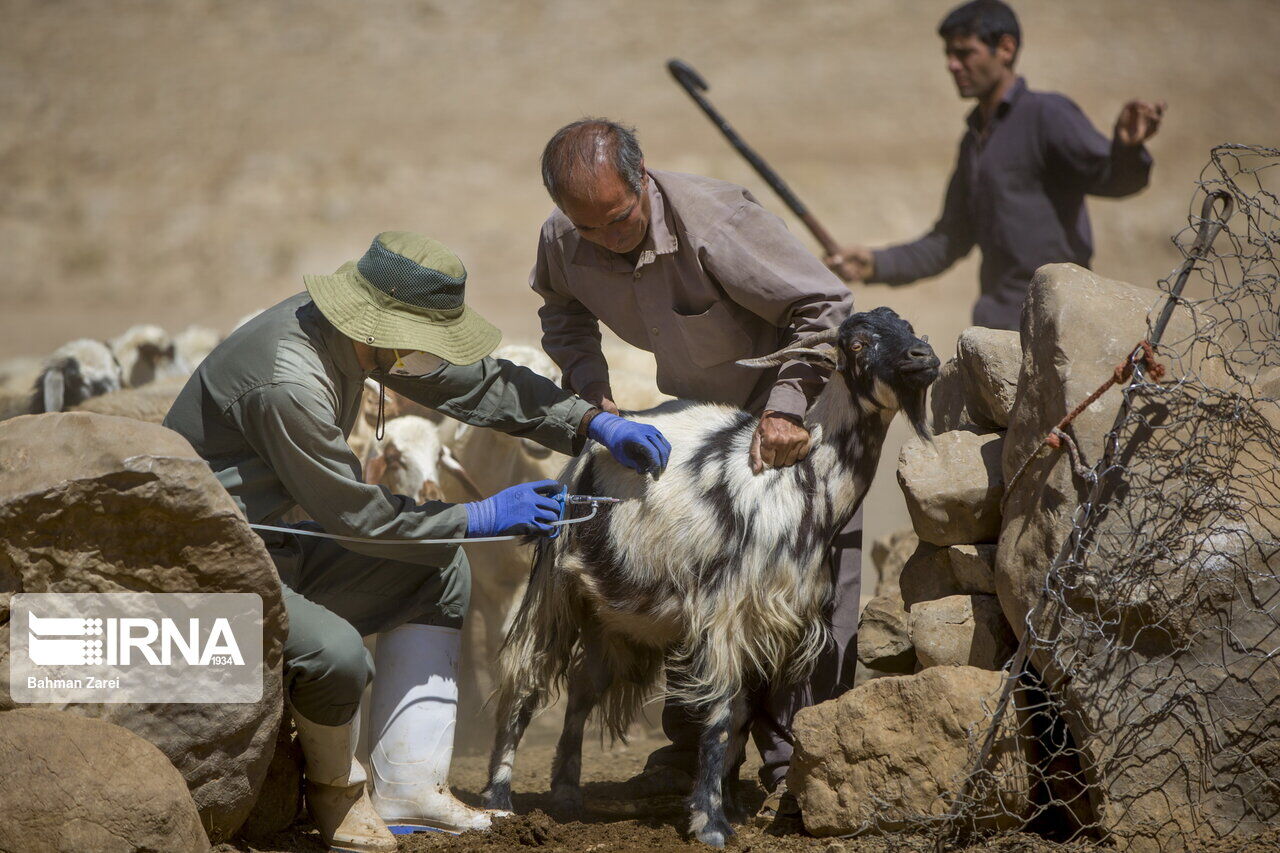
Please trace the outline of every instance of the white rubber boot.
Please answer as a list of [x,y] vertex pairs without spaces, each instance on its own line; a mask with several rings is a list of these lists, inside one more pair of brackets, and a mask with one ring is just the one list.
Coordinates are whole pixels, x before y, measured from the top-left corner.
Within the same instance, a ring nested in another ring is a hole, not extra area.
[[454,833],[490,829],[492,818],[509,813],[469,807],[455,798],[448,787],[448,774],[452,756],[458,695],[456,679],[461,633],[458,629],[408,624],[378,635],[370,719],[370,736],[374,807],[395,835],[434,830]]
[[362,853],[394,853],[398,845],[372,805],[365,789],[367,774],[353,756],[358,736],[356,718],[341,726],[327,726],[311,722],[291,707],[305,761],[306,795],[309,812],[324,841],[332,850]]

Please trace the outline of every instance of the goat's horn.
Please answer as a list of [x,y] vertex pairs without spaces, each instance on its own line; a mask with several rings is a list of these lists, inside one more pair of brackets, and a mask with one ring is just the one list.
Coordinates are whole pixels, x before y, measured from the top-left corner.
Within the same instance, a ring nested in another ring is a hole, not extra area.
[[832,345],[836,343],[839,332],[838,327],[805,336],[780,350],[769,355],[757,358],[740,360],[735,363],[743,366],[757,368],[765,368],[779,365],[796,358],[816,358],[822,361],[834,364],[834,359],[819,351],[815,348],[825,345]]
[[826,330],[808,335],[799,339],[784,349],[801,348],[813,348],[824,344],[833,345],[837,342],[839,333],[839,328],[835,327]]

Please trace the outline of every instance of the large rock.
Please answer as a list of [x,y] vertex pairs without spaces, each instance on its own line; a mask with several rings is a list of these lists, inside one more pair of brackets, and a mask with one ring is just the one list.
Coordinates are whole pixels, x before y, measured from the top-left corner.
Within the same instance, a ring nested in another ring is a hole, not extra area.
[[996,541],[1000,528],[1003,475],[1001,465],[1003,438],[1001,434],[985,434],[964,430],[956,430],[937,435],[929,442],[914,436],[906,441],[900,454],[897,475],[915,531],[921,540],[939,546]]
[[933,600],[960,594],[979,594],[994,595],[996,591],[994,569],[997,545],[991,543],[942,547],[921,543],[904,566],[899,578],[899,588],[904,605],[909,611],[916,602]]
[[981,430],[969,408],[963,374],[958,359],[953,357],[941,366],[938,377],[930,387],[929,396],[932,431],[936,434],[960,429]]
[[63,712],[40,710],[17,710],[6,713],[0,722],[0,838],[0,850],[30,853],[60,853],[64,851],[93,851],[97,853],[199,853],[210,848],[184,778],[156,747],[120,726]]
[[899,578],[905,563],[916,550],[919,544],[919,538],[911,528],[894,532],[873,541],[870,550],[871,562],[877,572],[876,583],[870,590],[864,582],[862,592],[864,597],[874,598],[892,594],[898,588]]
[[[159,747],[185,777],[210,838],[216,842],[232,834],[247,816],[266,772],[281,716],[281,660],[287,627],[278,578],[260,539],[251,531],[229,497],[186,441],[164,427],[83,412],[20,417],[0,423],[0,590],[0,671],[9,672],[9,592],[242,592],[261,596],[264,616],[264,680],[262,700],[251,704],[78,704],[48,706],[122,725]],[[0,708],[13,708],[5,676]]]
[[[1021,632],[1027,612],[1033,610],[1031,654],[1081,752],[1100,824],[1120,850],[1181,849],[1196,840],[1260,830],[1280,817],[1280,751],[1274,746],[1280,726],[1280,661],[1274,652],[1280,629],[1280,485],[1277,481],[1280,411],[1253,388],[1237,385],[1209,353],[1224,342],[1217,330],[1192,335],[1192,318],[1179,307],[1157,357],[1168,371],[1161,384],[1132,391],[1133,417],[1117,437],[1116,451],[1099,486],[1086,537],[1045,581],[1063,548],[1082,498],[1092,493],[1063,452],[1047,453],[1033,461],[1010,491],[997,557],[997,588],[1006,617]],[[1148,311],[1162,302],[1157,293],[1102,279],[1069,264],[1039,269],[1023,311],[1024,361],[1005,448],[1005,475],[1010,479],[1054,424],[1102,383],[1147,333]],[[1123,395],[1112,389],[1078,416],[1071,431],[1089,465],[1099,460]],[[1276,344],[1254,333],[1247,353],[1274,352]],[[1050,594],[1041,608],[1035,606],[1047,585]],[[1248,358],[1233,365],[1239,375]]]
[[909,635],[909,617],[899,596],[890,594],[872,599],[863,610],[860,619],[857,640],[857,659],[866,666],[879,672],[896,673],[912,673],[916,668],[916,655]]
[[1007,663],[1016,645],[1016,640],[1001,611],[998,601],[994,595],[955,595],[944,598],[916,603],[910,611],[909,620],[910,639],[922,668],[938,666],[972,666],[990,670],[999,670]]
[[[1003,479],[1010,482],[1053,427],[1106,380],[1147,333],[1147,316],[1159,294],[1098,276],[1072,264],[1043,266],[1037,273],[1024,304],[1022,323],[1023,358],[1019,381],[1019,393],[1002,449]],[[1010,488],[1005,503],[996,568],[997,591],[1010,623],[1020,632],[1026,614],[1039,597],[1046,572],[1072,527],[1073,516],[1087,485],[1074,475],[1066,452],[1042,452]],[[1115,420],[1122,395],[1113,389],[1078,415],[1071,429],[1077,445],[1090,466],[1100,457],[1104,439]]]
[[[969,667],[933,667],[915,675],[879,678],[868,682],[833,700],[801,710],[794,720],[795,751],[786,784],[799,800],[806,830],[817,836],[840,835],[862,830],[891,831],[923,826],[929,818],[949,813],[970,765],[1004,681],[1000,673]],[[1018,828],[1030,805],[1025,743],[1011,722],[1003,727],[992,752],[993,766],[1000,770],[1001,787],[989,791],[976,816],[978,825],[990,828]]]
[[1007,428],[1017,391],[1022,355],[1018,332],[972,327],[962,332],[958,339],[956,357],[960,370],[967,410],[977,425],[990,428]]

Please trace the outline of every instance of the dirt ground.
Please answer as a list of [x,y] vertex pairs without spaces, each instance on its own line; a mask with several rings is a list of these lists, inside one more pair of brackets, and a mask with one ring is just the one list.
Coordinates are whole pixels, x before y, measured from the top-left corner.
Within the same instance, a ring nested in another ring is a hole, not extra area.
[[[560,822],[549,797],[549,770],[554,749],[548,720],[539,736],[519,750],[513,800],[518,816],[500,821],[492,832],[454,836],[427,832],[400,840],[400,853],[528,853],[531,849],[559,853],[640,853],[710,849],[682,838],[683,812],[678,799],[636,801],[622,782],[641,770],[648,752],[662,743],[655,735],[643,735],[627,744],[608,745],[588,736],[583,755],[584,814],[581,820]],[[738,834],[726,847],[740,853],[933,853],[933,841],[922,837],[823,839],[809,837],[800,832],[777,833],[747,825],[737,827]],[[216,846],[214,853],[316,853],[325,849],[304,820],[289,831],[254,843],[241,842]],[[964,847],[968,853],[1080,853],[1109,849],[1085,844],[1053,844],[1031,835],[1015,835]],[[485,781],[487,756],[479,754],[455,757],[451,781],[459,797],[475,805]],[[1279,829],[1262,838],[1211,843],[1197,849],[1203,853],[1269,853],[1280,848]],[[754,811],[764,799],[763,790],[754,782],[759,763],[751,749],[743,773],[745,795],[743,805]]]

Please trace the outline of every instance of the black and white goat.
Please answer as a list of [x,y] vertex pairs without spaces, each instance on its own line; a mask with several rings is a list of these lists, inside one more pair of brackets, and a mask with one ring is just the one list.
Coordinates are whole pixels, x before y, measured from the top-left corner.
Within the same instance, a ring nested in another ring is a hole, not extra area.
[[889,308],[850,316],[838,329],[808,337],[770,356],[742,363],[762,369],[799,358],[834,370],[806,420],[813,441],[811,453],[796,466],[751,474],[748,453],[757,419],[733,407],[677,401],[633,417],[661,428],[673,447],[667,470],[658,480],[636,477],[595,446],[571,462],[561,478],[573,492],[623,499],[598,520],[567,528],[559,538],[540,543],[529,585],[500,655],[496,738],[484,800],[489,807],[511,809],[511,772],[518,743],[533,713],[567,681],[567,714],[552,770],[552,796],[563,809],[580,809],[580,756],[585,721],[598,704],[604,726],[620,738],[666,664],[676,677],[667,685],[669,695],[702,711],[698,775],[689,802],[691,834],[718,847],[732,834],[725,807],[733,811],[739,753],[746,737],[746,692],[755,685],[805,675],[828,638],[822,615],[832,592],[825,561],[829,543],[857,509],[871,482],[890,421],[900,409],[923,436],[926,389],[937,375],[939,362],[929,345]]

